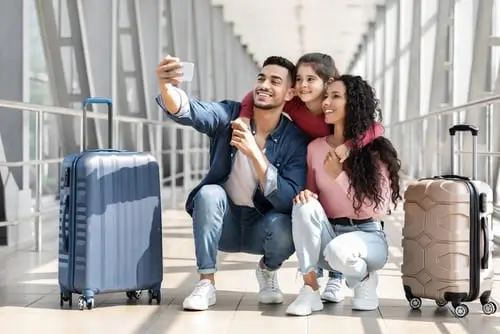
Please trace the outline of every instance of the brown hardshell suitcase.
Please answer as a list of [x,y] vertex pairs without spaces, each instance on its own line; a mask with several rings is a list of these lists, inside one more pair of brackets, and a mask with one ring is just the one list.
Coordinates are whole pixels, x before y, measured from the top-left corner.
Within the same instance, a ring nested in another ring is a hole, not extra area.
[[434,300],[440,308],[451,302],[457,317],[464,317],[470,312],[465,302],[475,301],[479,297],[484,314],[494,314],[498,306],[490,297],[493,284],[494,274],[492,258],[492,234],[493,193],[490,185],[477,180],[477,141],[478,129],[474,126],[460,124],[450,128],[452,155],[452,172],[454,172],[454,141],[456,132],[471,132],[473,140],[473,179],[456,175],[444,175],[415,181],[408,186],[404,195],[404,208],[405,214],[402,243],[403,251],[402,279],[406,297],[412,309],[419,309],[422,304],[422,298]]

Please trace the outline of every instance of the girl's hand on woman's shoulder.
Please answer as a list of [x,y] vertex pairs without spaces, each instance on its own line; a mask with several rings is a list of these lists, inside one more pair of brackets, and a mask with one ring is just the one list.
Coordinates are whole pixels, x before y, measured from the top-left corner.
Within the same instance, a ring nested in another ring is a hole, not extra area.
[[234,121],[236,122],[244,124],[250,131],[251,128],[250,123],[250,119],[246,117],[239,117]]

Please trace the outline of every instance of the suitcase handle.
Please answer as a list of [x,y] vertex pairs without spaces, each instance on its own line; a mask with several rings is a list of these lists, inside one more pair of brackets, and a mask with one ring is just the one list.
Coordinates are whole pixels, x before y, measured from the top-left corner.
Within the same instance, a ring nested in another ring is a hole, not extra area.
[[465,124],[458,124],[449,128],[449,133],[451,137],[451,174],[455,173],[455,141],[454,137],[457,132],[470,132],[472,136],[472,179],[475,180],[477,179],[477,138],[479,131],[477,127],[473,125]]
[[62,232],[63,244],[63,248],[67,253],[69,250],[69,234],[67,231],[68,224],[67,223],[69,219],[66,219],[66,215],[68,214],[69,210],[69,195],[65,195],[63,202],[63,206],[62,221]]
[[108,148],[112,149],[113,143],[113,107],[112,100],[108,98],[93,97],[89,97],[83,101],[82,106],[83,115],[82,124],[82,132],[81,147],[81,151],[87,150],[87,109],[88,105],[95,104],[106,104],[108,108]]
[[449,130],[450,136],[454,136],[456,133],[457,132],[471,132],[472,136],[477,136],[479,131],[477,127],[472,125],[464,124],[459,124],[452,126]]
[[483,236],[483,257],[481,263],[482,270],[483,269],[488,269],[489,255],[489,229],[487,221],[488,220],[483,217],[481,219],[481,227],[484,231]]
[[458,175],[452,174],[449,174],[445,175],[435,176],[434,179],[459,179],[465,181],[470,181],[470,178]]

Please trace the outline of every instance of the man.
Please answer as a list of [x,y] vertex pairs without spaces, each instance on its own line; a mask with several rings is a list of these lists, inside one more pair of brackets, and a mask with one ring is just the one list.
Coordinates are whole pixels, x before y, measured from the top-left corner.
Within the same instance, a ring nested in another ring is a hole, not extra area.
[[195,310],[205,310],[216,303],[215,278],[217,249],[227,252],[243,252],[263,255],[256,269],[256,275],[260,286],[259,301],[266,304],[283,303],[283,295],[279,287],[276,274],[282,263],[294,253],[291,224],[291,210],[294,196],[305,187],[307,138],[282,112],[284,104],[293,97],[294,66],[289,60],[279,57],[270,57],[265,61],[257,79],[254,91],[255,109],[250,128],[237,119],[240,111],[240,103],[235,101],[207,102],[189,100],[184,91],[175,87],[180,81],[182,65],[178,58],[167,57],[161,61],[156,70],[161,93],[157,98],[157,102],[170,118],[180,124],[190,126],[211,138],[210,170],[201,183],[189,194],[186,204],[186,210],[192,216],[197,264],[200,279],[193,291],[183,302],[184,309]]

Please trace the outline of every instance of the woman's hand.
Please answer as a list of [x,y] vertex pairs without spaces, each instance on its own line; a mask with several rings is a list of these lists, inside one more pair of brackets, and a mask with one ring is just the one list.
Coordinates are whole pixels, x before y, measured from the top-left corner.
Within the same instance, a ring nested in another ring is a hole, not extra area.
[[296,204],[304,204],[308,202],[309,200],[314,199],[318,199],[318,195],[314,193],[307,189],[302,191],[293,199],[293,203]]
[[335,148],[335,153],[339,159],[340,163],[343,163],[349,156],[350,151],[348,147],[344,144],[340,145]]
[[335,152],[329,151],[325,157],[324,164],[325,172],[333,178],[337,178],[340,173],[342,172],[342,163],[341,163],[339,158],[336,154]]

